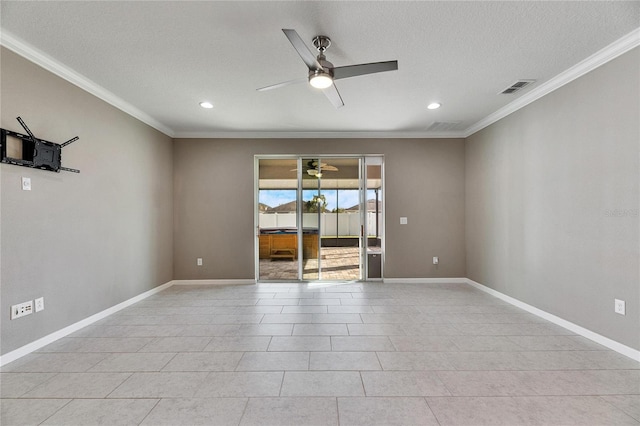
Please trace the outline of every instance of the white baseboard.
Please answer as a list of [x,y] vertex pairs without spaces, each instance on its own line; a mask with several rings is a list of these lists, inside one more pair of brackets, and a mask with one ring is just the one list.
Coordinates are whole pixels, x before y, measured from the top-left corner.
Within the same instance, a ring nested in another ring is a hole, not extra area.
[[640,362],[640,351],[632,348],[613,340],[559,317],[497,291],[470,279],[465,279],[468,284],[478,289],[539,317],[549,321],[566,329],[589,339],[636,361]]
[[256,279],[200,279],[198,280],[172,280],[173,285],[256,285]]
[[12,351],[0,356],[0,367],[11,362],[43,347],[57,340],[109,316],[146,298],[172,286],[174,282],[170,281],[116,305],[75,323]]
[[458,284],[467,283],[467,278],[384,278],[383,282],[387,284],[437,284],[441,283],[446,284]]

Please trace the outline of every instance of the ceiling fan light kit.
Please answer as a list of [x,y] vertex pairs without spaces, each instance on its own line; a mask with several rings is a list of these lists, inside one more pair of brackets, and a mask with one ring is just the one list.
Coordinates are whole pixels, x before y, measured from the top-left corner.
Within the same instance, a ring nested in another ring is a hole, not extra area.
[[[311,52],[302,39],[295,30],[291,29],[281,29],[308,68],[308,81],[311,86],[322,90],[325,95],[336,109],[345,105],[335,84],[335,80],[388,71],[393,71],[398,69],[398,65],[397,61],[391,61],[336,67],[326,59],[324,53],[331,44],[331,41],[329,37],[322,35],[315,36],[312,41],[315,47],[319,53],[317,57]],[[298,79],[263,87],[256,90],[260,91],[264,91],[278,88],[299,82],[301,80]]]
[[309,82],[312,87],[319,89],[325,89],[333,84],[333,77],[328,73],[323,70],[316,70],[309,73]]

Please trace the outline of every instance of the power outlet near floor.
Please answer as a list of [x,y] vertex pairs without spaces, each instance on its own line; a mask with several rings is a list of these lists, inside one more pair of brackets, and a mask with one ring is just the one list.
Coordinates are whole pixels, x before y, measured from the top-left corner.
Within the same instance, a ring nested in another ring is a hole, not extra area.
[[626,313],[626,305],[624,300],[614,299],[614,312],[621,315],[625,315]]
[[25,302],[11,306],[11,320],[16,319],[33,313],[33,301],[27,301],[29,302]]
[[39,312],[43,310],[44,310],[44,297],[40,297],[40,298],[35,299],[34,303],[35,305],[35,312]]
[[22,181],[21,179],[22,185],[22,190],[27,191],[31,191],[31,179],[28,177],[22,177]]
[[197,266],[202,266],[203,264],[203,259],[201,258],[197,258]]

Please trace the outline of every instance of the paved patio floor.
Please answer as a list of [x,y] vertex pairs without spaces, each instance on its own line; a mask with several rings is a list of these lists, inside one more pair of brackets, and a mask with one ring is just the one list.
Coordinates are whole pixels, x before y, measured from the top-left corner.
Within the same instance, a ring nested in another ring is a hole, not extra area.
[[[348,281],[360,279],[359,260],[359,247],[323,247],[321,250],[321,257],[320,261],[321,273],[320,279],[328,281]],[[260,259],[260,280],[298,280],[298,261],[292,261],[284,259]],[[304,280],[313,280],[318,279],[318,259],[304,259]]]

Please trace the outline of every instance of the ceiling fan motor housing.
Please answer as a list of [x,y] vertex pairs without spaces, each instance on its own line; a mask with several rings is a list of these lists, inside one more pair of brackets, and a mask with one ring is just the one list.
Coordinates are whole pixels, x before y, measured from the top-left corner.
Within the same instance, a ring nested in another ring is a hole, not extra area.
[[313,77],[321,75],[326,75],[333,79],[333,64],[325,60],[326,61],[319,61],[322,66],[322,69],[314,70],[309,69],[309,73],[308,75],[310,79]]
[[[327,61],[322,52],[317,59],[319,63],[322,67],[321,69],[309,69],[308,78],[311,85],[318,88],[325,88],[331,85],[333,81],[334,76],[333,71],[334,66],[331,62]],[[324,80],[325,82],[319,86],[311,80]]]

